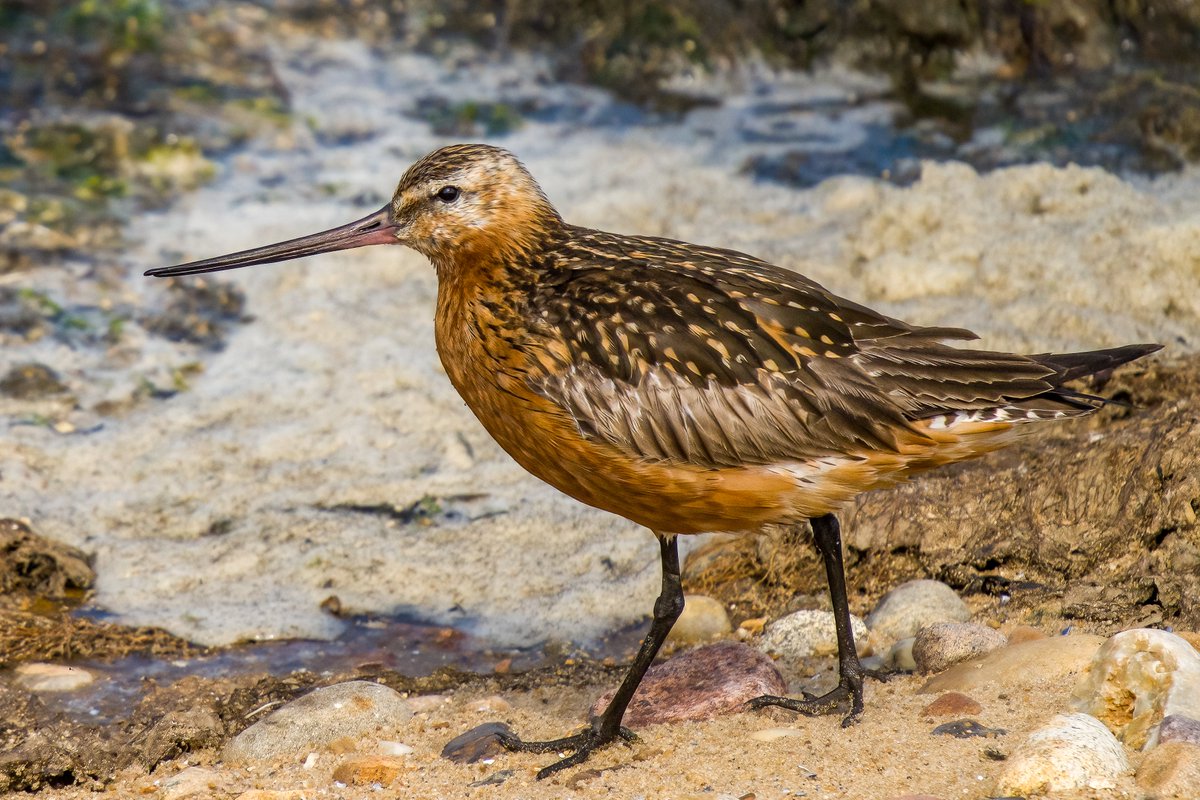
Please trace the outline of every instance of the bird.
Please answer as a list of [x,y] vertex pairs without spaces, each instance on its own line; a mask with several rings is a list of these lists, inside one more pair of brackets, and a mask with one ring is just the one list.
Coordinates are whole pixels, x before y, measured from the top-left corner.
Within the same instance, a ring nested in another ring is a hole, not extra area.
[[979,338],[967,329],[910,324],[836,295],[803,275],[743,253],[656,237],[610,233],[566,223],[525,166],[508,150],[485,144],[459,144],[439,148],[411,164],[385,207],[350,224],[275,244],[146,272],[146,276],[175,277],[229,270],[370,245],[405,245],[425,255],[436,271],[435,342],[445,374],[484,428],[521,467],[569,496],[647,527],[658,538],[662,582],[648,631],[610,703],[579,732],[547,741],[526,741],[509,732],[499,742],[511,751],[569,754],[539,771],[539,779],[583,762],[597,749],[635,736],[621,724],[626,708],[684,606],[677,537],[705,532],[757,533],[767,526],[809,524],[826,572],[838,645],[838,684],[823,696],[758,696],[750,707],[781,706],[811,716],[846,711],[842,725],[855,724],[864,712],[863,679],[850,622],[838,511],[856,496],[939,466],[972,458],[1002,447],[1043,422],[1090,415],[1109,401],[1065,385],[1158,351],[1160,344],[1137,344],[1086,352],[1027,355],[972,349],[957,343]]

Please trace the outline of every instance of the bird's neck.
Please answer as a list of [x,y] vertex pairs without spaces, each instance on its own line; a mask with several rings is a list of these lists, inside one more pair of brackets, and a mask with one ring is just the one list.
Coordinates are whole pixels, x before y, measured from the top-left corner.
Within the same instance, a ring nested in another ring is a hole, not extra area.
[[540,197],[534,200],[497,205],[491,212],[486,225],[478,227],[463,227],[456,230],[454,236],[441,238],[419,245],[437,268],[439,280],[462,278],[484,266],[495,269],[518,269],[536,260],[537,255],[565,236],[566,225],[552,206]]
[[521,254],[500,256],[493,252],[464,254],[451,263],[436,263],[439,275],[435,320],[435,338],[439,356],[450,380],[470,407],[483,419],[488,417],[489,409],[520,391],[520,379],[513,386],[513,376],[520,376],[526,368],[526,339],[528,335],[528,299],[538,284],[541,274],[534,258]]
[[558,243],[567,236],[566,225],[550,208],[549,215],[535,222],[527,219],[510,226],[493,225],[459,238],[451,249],[428,253],[438,275],[440,295],[470,297],[488,296],[498,298],[531,290],[554,264],[552,255]]

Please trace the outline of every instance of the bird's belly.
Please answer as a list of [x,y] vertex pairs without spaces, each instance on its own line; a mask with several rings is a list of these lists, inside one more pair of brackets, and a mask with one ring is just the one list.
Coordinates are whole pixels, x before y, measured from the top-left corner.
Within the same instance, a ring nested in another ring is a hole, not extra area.
[[496,416],[479,419],[505,451],[530,473],[579,501],[626,518],[660,533],[687,533],[756,530],[768,522],[779,522],[790,516],[788,499],[796,486],[789,476],[744,469],[708,470],[684,465],[658,464],[632,459],[608,444],[584,438],[571,421],[543,400],[535,413],[529,415],[530,425],[512,426]]
[[860,476],[851,480],[833,464],[811,469],[802,464],[758,465],[713,469],[686,464],[655,462],[634,458],[605,442],[584,436],[567,413],[551,401],[529,390],[521,380],[490,370],[475,375],[448,368],[448,374],[468,406],[499,445],[530,473],[579,501],[623,517],[661,533],[687,533],[755,531],[770,523],[787,523],[832,512],[865,487]]

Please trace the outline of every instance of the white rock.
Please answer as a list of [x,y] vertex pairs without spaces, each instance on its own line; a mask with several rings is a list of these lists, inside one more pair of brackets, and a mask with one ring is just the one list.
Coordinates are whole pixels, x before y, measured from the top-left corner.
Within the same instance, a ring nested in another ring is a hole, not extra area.
[[239,734],[226,745],[221,758],[230,763],[263,760],[299,759],[310,751],[342,737],[360,738],[382,730],[392,730],[409,720],[413,713],[408,702],[391,688],[367,681],[351,681],[317,689],[281,707]]
[[914,636],[922,627],[941,622],[962,622],[970,619],[971,613],[967,606],[949,586],[939,581],[927,580],[913,580],[900,585],[885,595],[876,607],[866,618],[866,623],[876,640],[881,646],[890,644],[898,640]]
[[1174,715],[1200,720],[1200,654],[1184,639],[1168,632],[1151,629],[1136,629],[1118,633],[1104,643],[1094,657],[1087,672],[1077,685],[1072,695],[1072,706],[1099,719],[1119,738],[1133,748],[1151,748],[1158,742],[1158,727],[1164,717]]
[[162,796],[163,800],[181,800],[185,798],[198,796],[209,797],[213,796],[213,790],[217,783],[218,775],[215,771],[199,767],[189,767],[166,779],[161,784]]
[[992,683],[1008,687],[1025,687],[1040,684],[1062,684],[1064,678],[1074,673],[1082,673],[1104,641],[1102,637],[1088,634],[1076,634],[1024,642],[999,648],[978,659],[957,665],[931,678],[920,690],[921,694],[951,691],[969,692],[982,685]]
[[987,653],[1007,644],[1007,638],[998,631],[978,623],[962,622],[943,622],[923,627],[914,638],[911,656],[922,673],[940,672],[956,664]]
[[884,666],[891,669],[911,672],[917,670],[917,665],[913,655],[913,648],[916,637],[908,637],[894,643],[884,658]]
[[[837,654],[836,630],[833,613],[829,611],[813,610],[801,610],[783,617],[767,626],[763,636],[758,643],[759,648],[770,655],[791,659]],[[851,614],[851,623],[857,650],[860,655],[868,652],[868,631],[862,620]]]
[[749,738],[755,741],[764,742],[768,742],[783,738],[796,737],[806,735],[806,731],[794,728],[768,728],[758,730],[749,734]]
[[91,684],[95,679],[94,675],[86,669],[71,666],[42,663],[31,663],[18,666],[15,671],[17,684],[32,692],[68,692],[75,691]]
[[997,782],[995,793],[1002,795],[1025,796],[1085,789],[1104,789],[1114,787],[1117,778],[1129,770],[1129,764],[1121,745],[1107,728],[1095,718],[1081,713],[1057,715],[1048,725],[1033,732],[1011,755]]
[[724,605],[716,599],[703,595],[686,595],[684,610],[672,628],[667,641],[675,645],[697,644],[709,642],[728,635],[732,630],[730,619]]
[[396,756],[403,756],[413,754],[414,748],[406,743],[395,741],[379,741],[377,750],[381,755]]

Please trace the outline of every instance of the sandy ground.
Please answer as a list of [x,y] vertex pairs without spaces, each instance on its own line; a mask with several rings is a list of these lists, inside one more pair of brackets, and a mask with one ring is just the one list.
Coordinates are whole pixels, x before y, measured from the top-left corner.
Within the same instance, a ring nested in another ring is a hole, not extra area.
[[[526,693],[490,693],[486,688],[463,691],[397,729],[378,731],[379,740],[405,743],[413,748],[400,774],[385,787],[339,784],[332,775],[337,766],[378,749],[370,739],[310,754],[300,752],[283,764],[229,767],[215,763],[215,752],[203,751],[163,765],[149,777],[137,769],[128,770],[106,793],[121,796],[167,796],[170,778],[191,764],[215,770],[210,796],[234,796],[253,789],[300,792],[279,798],[456,797],[555,798],[565,797],[666,798],[776,798],[791,797],[887,800],[911,793],[946,799],[990,797],[1005,756],[1030,732],[1058,711],[1066,711],[1071,686],[1032,681],[1018,687],[985,686],[970,693],[984,708],[974,718],[989,727],[1007,729],[1005,736],[961,739],[930,733],[935,726],[955,717],[928,718],[920,712],[936,695],[918,694],[924,678],[906,677],[867,687],[867,713],[860,725],[842,730],[839,718],[800,719],[782,710],[743,713],[705,722],[652,726],[638,732],[641,740],[631,746],[615,745],[594,756],[587,764],[543,781],[534,779],[536,771],[554,760],[548,756],[500,754],[490,763],[456,766],[438,755],[448,739],[474,726],[501,718],[526,737],[562,735],[570,731],[599,689],[542,688]],[[1113,789],[1049,795],[1064,800],[1139,796],[1131,776],[1126,776]],[[69,798],[95,796],[88,789],[46,790],[40,796]],[[754,738],[763,731],[786,732],[768,742]],[[499,785],[477,785],[493,776]],[[1140,754],[1129,753],[1135,769]]]

